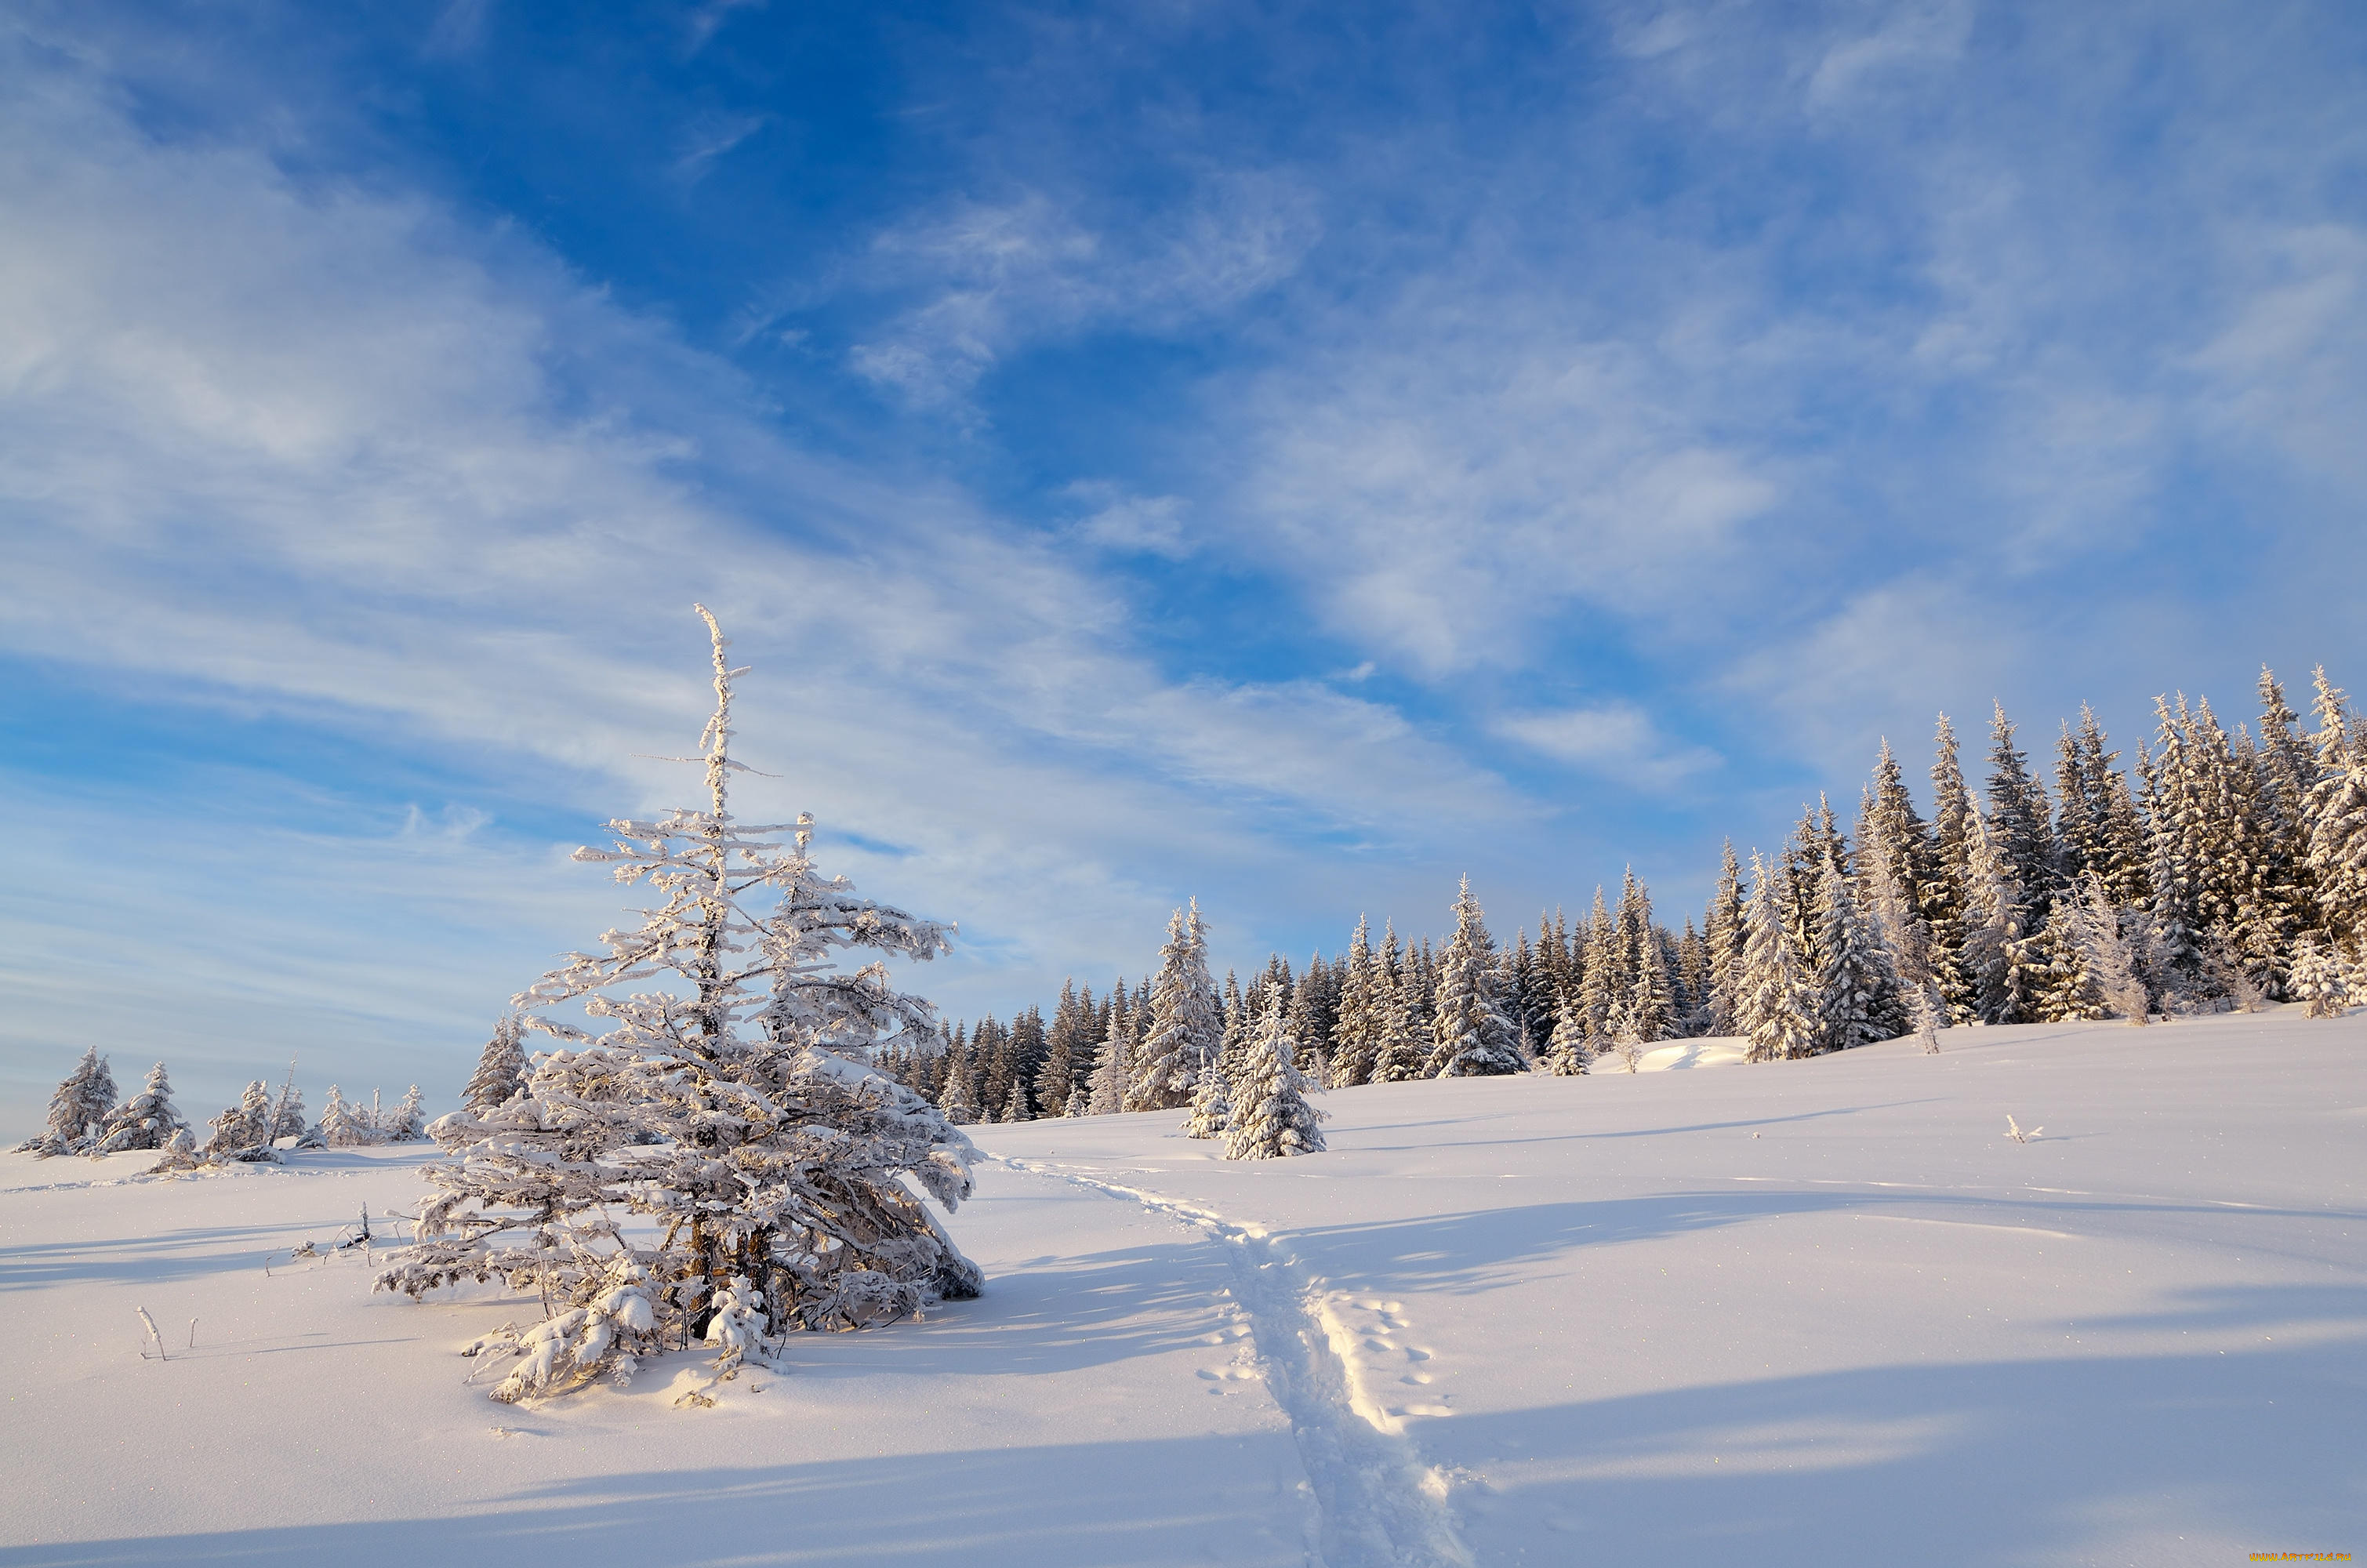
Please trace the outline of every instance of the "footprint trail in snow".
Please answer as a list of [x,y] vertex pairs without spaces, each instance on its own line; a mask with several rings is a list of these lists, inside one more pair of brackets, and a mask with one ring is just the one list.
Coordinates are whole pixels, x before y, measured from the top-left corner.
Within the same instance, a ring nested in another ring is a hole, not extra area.
[[1327,1568],[1464,1568],[1474,1561],[1457,1533],[1447,1502],[1449,1484],[1444,1473],[1423,1465],[1405,1433],[1405,1417],[1447,1415],[1445,1405],[1422,1400],[1429,1351],[1407,1342],[1400,1303],[1384,1299],[1346,1297],[1325,1292],[1283,1240],[1256,1225],[1238,1224],[1205,1208],[1035,1161],[995,1156],[1012,1168],[1063,1180],[1166,1214],[1202,1230],[1224,1247],[1235,1278],[1235,1299],[1248,1319],[1261,1368],[1240,1365],[1201,1373],[1220,1394],[1228,1383],[1262,1375],[1287,1416],[1320,1510],[1320,1550]]

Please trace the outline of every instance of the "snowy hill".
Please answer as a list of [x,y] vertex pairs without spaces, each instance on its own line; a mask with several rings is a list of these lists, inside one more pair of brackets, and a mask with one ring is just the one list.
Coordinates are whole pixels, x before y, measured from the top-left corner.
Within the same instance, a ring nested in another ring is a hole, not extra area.
[[[0,1325],[17,1348],[1,1450],[16,1488],[0,1523],[0,1565],[187,1562],[968,1562],[1048,1564],[1566,1562],[2227,1563],[2257,1551],[2361,1550],[2367,1407],[2367,1017],[2314,1023],[2293,1010],[2135,1029],[2118,1023],[1951,1031],[1938,1057],[1905,1043],[1736,1071],[1401,1083],[1328,1095],[1330,1154],[1232,1165],[1156,1114],[981,1127],[980,1193],[948,1224],[990,1277],[986,1296],[883,1331],[795,1339],[790,1374],[743,1375],[711,1410],[672,1408],[695,1355],[647,1365],[632,1386],[529,1409],[490,1404],[456,1347],[538,1304],[498,1294],[427,1307],[368,1291],[360,1248],[289,1264],[288,1248],[416,1200],[418,1152],[372,1148],[184,1180],[133,1180],[152,1156],[0,1162]],[[142,1359],[142,1306],[157,1322],[168,1359]]]

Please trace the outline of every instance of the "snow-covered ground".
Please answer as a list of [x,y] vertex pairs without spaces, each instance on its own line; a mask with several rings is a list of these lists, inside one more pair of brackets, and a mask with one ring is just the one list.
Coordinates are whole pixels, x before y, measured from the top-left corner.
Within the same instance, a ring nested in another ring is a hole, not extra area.
[[[2134,1029],[2119,1024],[1950,1032],[1938,1057],[1900,1043],[1806,1063],[1714,1071],[1390,1085],[1328,1095],[1331,1154],[1230,1165],[1157,1116],[978,1128],[990,1158],[952,1230],[991,1275],[988,1296],[879,1333],[798,1338],[787,1375],[743,1375],[711,1410],[671,1408],[684,1355],[646,1367],[632,1387],[526,1410],[489,1403],[453,1348],[534,1303],[493,1298],[428,1307],[368,1292],[362,1258],[264,1268],[266,1255],[414,1200],[418,1154],[368,1150],[194,1180],[127,1181],[147,1160],[0,1162],[0,1325],[10,1357],[0,1564],[189,1562],[1297,1563],[2237,1563],[2257,1551],[2367,1550],[2367,1018],[2312,1023],[2293,1011]],[[169,1360],[141,1359],[142,1305],[164,1331]]]

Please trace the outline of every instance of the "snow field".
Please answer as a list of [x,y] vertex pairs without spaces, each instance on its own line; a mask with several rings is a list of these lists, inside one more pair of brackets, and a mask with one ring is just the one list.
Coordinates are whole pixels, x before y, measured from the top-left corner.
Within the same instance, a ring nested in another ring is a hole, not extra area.
[[[2367,1018],[2310,1022],[2291,1010],[2135,1029],[2118,1023],[1948,1032],[1938,1057],[1908,1042],[1737,1071],[1402,1083],[1328,1094],[1330,1154],[1237,1163],[1179,1134],[1180,1112],[982,1126],[979,1195],[947,1224],[989,1275],[988,1295],[882,1331],[794,1338],[786,1373],[746,1371],[706,1411],[671,1407],[704,1355],[662,1357],[630,1384],[537,1407],[492,1404],[456,1347],[539,1305],[494,1292],[428,1306],[367,1291],[370,1269],[350,1254],[263,1272],[262,1255],[416,1201],[418,1150],[351,1149],[185,1180],[126,1180],[145,1160],[0,1159],[0,1328],[15,1347],[0,1451],[14,1483],[0,1519],[0,1565],[227,1562],[1149,1564],[1716,1563],[2219,1564],[2267,1551],[2360,1551],[2367,1505]],[[139,1306],[156,1318],[172,1359],[142,1360]],[[2047,1132],[2027,1145],[2004,1137],[2007,1115]]]
[[[0,1564],[192,1562],[402,1564],[565,1560],[572,1564],[940,1562],[1300,1564],[1309,1560],[1316,1516],[1288,1426],[1259,1382],[1227,1259],[1178,1224],[1055,1181],[1003,1171],[949,1223],[991,1276],[991,1295],[879,1333],[799,1336],[786,1375],[753,1370],[718,1388],[715,1409],[672,1409],[680,1388],[705,1383],[706,1354],[673,1355],[643,1367],[632,1383],[537,1407],[493,1404],[456,1348],[505,1320],[534,1321],[539,1305],[486,1290],[478,1300],[425,1306],[368,1290],[369,1271],[357,1257],[262,1273],[263,1251],[333,1235],[361,1203],[409,1212],[420,1190],[417,1151],[372,1148],[198,1179],[96,1186],[142,1167],[10,1158],[0,1168],[0,1329],[27,1350],[12,1371],[0,1456],[18,1483],[0,1519]],[[172,1360],[140,1360],[138,1303],[165,1325]],[[198,1351],[183,1357],[176,1335],[198,1315]]]
[[[1138,1192],[1288,1250],[1359,1426],[1401,1433],[1407,1469],[1444,1489],[1436,1517],[1477,1562],[1649,1560],[1672,1562],[2225,1563],[2267,1550],[2359,1550],[2367,1394],[2367,1019],[2313,1023],[2291,1010],[2135,1029],[2123,1023],[1949,1031],[1938,1057],[1908,1042],[1739,1071],[1381,1085],[1326,1096],[1332,1154],[1244,1169],[1127,1118],[977,1129],[998,1155]],[[2007,1116],[2048,1131],[2028,1145],[2004,1137]]]

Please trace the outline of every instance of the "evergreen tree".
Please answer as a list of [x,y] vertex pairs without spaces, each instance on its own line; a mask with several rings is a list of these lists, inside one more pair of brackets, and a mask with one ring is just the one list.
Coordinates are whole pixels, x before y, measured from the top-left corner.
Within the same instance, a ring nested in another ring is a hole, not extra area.
[[1575,998],[1566,998],[1558,1004],[1554,1030],[1539,1066],[1549,1076],[1579,1076],[1586,1074],[1594,1056],[1588,1041],[1584,1014]]
[[1730,839],[1724,842],[1719,879],[1705,917],[1704,938],[1709,967],[1707,1015],[1702,1032],[1715,1036],[1732,1036],[1744,1032],[1738,1019],[1748,936],[1747,903],[1742,889],[1738,865]]
[[1678,947],[1677,976],[1678,1008],[1683,1023],[1680,1032],[1690,1036],[1710,1032],[1708,1026],[1712,984],[1709,945],[1688,916]]
[[294,1064],[291,1060],[289,1076],[273,1107],[271,1117],[271,1130],[266,1141],[274,1143],[282,1138],[303,1138],[308,1131],[306,1110],[301,1093],[293,1081]]
[[1226,1156],[1233,1159],[1266,1158],[1322,1152],[1326,1145],[1319,1125],[1324,1114],[1308,1104],[1304,1095],[1309,1086],[1296,1064],[1297,1043],[1289,1033],[1282,990],[1273,988],[1263,1020],[1252,1034],[1226,1134]]
[[[318,1130],[322,1140],[327,1146],[334,1148],[372,1145],[382,1141],[373,1119],[366,1109],[343,1098],[339,1087],[332,1084],[322,1112]],[[223,1134],[218,1131],[214,1142],[221,1142]],[[214,1124],[220,1127],[221,1118]]]
[[1072,977],[1065,980],[1047,1037],[1046,1057],[1035,1083],[1036,1101],[1048,1114],[1061,1114],[1074,1089],[1090,1072],[1095,1034],[1090,987],[1081,996]]
[[1305,1055],[1304,1069],[1312,1080],[1321,1085],[1330,1081],[1329,1061],[1333,1049],[1338,998],[1337,979],[1319,952],[1312,953],[1292,993],[1290,1021],[1293,1036],[1301,1042]]
[[399,1143],[424,1140],[425,1121],[420,1087],[415,1084],[409,1087],[404,1097],[389,1117],[384,1131],[386,1141]]
[[522,1089],[528,1066],[523,1043],[524,1016],[513,1009],[504,1013],[481,1055],[480,1062],[461,1094],[464,1107],[474,1111],[486,1111],[505,1102]]
[[2292,999],[2305,1005],[2305,1016],[2316,1020],[2345,1017],[2350,998],[2345,970],[2338,956],[2313,938],[2305,937],[2297,942],[2291,967]]
[[1210,1068],[1199,1074],[1184,1128],[1187,1136],[1196,1139],[1211,1139],[1223,1136],[1227,1130],[1231,1110],[1229,1089],[1223,1074],[1212,1065]]
[[1387,1021],[1385,981],[1370,942],[1367,919],[1361,912],[1350,942],[1336,1012],[1328,1082],[1334,1088],[1347,1088],[1371,1081]]
[[131,1150],[161,1150],[188,1125],[172,1102],[170,1083],[164,1064],[159,1061],[151,1069],[141,1092],[110,1111],[98,1139],[90,1152],[95,1156]]
[[1006,1122],[1016,1122],[1035,1119],[1036,1112],[1028,1088],[1028,1078],[1025,1074],[1013,1076],[1009,1092],[1004,1104],[1001,1120]]
[[2043,785],[2028,768],[2026,758],[2014,745],[2014,728],[1999,703],[1994,708],[1986,825],[2003,870],[2019,891],[2027,924],[2042,921],[2050,907],[2058,873],[2049,804]]
[[1614,1012],[1620,1010],[1632,986],[1632,976],[1626,973],[1614,922],[1598,885],[1585,934],[1580,1001],[1590,1045],[1598,1053],[1610,1042],[1614,1032]]
[[97,1054],[95,1045],[87,1047],[84,1057],[53,1091],[42,1134],[17,1146],[15,1152],[30,1152],[42,1158],[87,1149],[101,1136],[117,1102],[117,1089],[107,1061]]
[[939,1104],[946,1121],[957,1125],[976,1124],[981,1118],[980,1084],[965,1028],[957,1026],[953,1034]]
[[1922,911],[1930,937],[1930,965],[1952,1022],[1966,1022],[1980,1015],[1976,982],[1965,960],[1967,907],[1971,879],[1970,849],[1975,812],[1959,764],[1957,740],[1948,717],[1942,713],[1937,721],[1935,762],[1931,772],[1934,788],[1931,875],[1923,890]]
[[1514,1027],[1501,1009],[1494,994],[1494,945],[1466,876],[1455,906],[1456,931],[1439,959],[1432,1050],[1422,1076],[1433,1077],[1505,1075],[1525,1069],[1518,1049]]
[[1819,1049],[1816,988],[1793,946],[1779,873],[1753,855],[1753,887],[1749,907],[1748,935],[1739,1022],[1750,1042],[1745,1059],[1754,1062],[1790,1059],[1814,1055]]
[[1385,937],[1376,969],[1382,984],[1380,1040],[1369,1081],[1378,1083],[1407,1081],[1427,1076],[1424,1070],[1432,1046],[1423,1033],[1414,1004],[1415,978],[1399,960],[1399,942],[1390,924],[1385,924]]
[[1829,850],[1823,867],[1818,902],[1819,942],[1823,956],[1818,980],[1819,1039],[1826,1049],[1844,1049],[1897,1037],[1901,1028],[1897,977],[1887,954],[1860,916],[1851,879]]
[[202,1152],[214,1158],[236,1159],[254,1155],[268,1156],[275,1120],[271,1097],[264,1080],[254,1080],[246,1087],[238,1104],[229,1108],[207,1123],[210,1134]]
[[1114,1007],[1106,1032],[1097,1049],[1096,1063],[1090,1083],[1086,1113],[1093,1115],[1118,1114],[1124,1111],[1131,1079],[1131,1043],[1124,1011]]
[[1988,1024],[2026,1022],[2033,1015],[2033,998],[2044,976],[2045,958],[2033,934],[2027,930],[2021,891],[2000,846],[1986,818],[1976,812],[1971,819],[1964,931],[1963,966],[1974,987],[1979,1019]]
[[1668,1038],[1672,1032],[1673,998],[1669,979],[1666,956],[1653,919],[1648,889],[1636,877],[1631,867],[1625,872],[1618,910],[1614,921],[1618,965],[1626,979],[1624,1013],[1625,1033],[1633,1043],[1650,1043]]
[[1127,1110],[1170,1110],[1189,1103],[1195,1082],[1224,1046],[1224,1025],[1219,1010],[1219,999],[1207,967],[1206,929],[1194,898],[1188,911],[1179,908],[1172,917],[1159,971],[1151,987],[1150,1017],[1145,1032],[1142,1069],[1130,1085]]
[[2352,759],[2338,772],[2328,772],[2314,787],[2311,797],[2312,831],[2306,863],[2313,879],[2321,926],[2334,943],[2359,951],[2367,933],[2367,760]]
[[436,1193],[422,1206],[415,1244],[377,1282],[413,1295],[494,1274],[542,1294],[559,1314],[608,1314],[621,1291],[639,1302],[570,1377],[615,1371],[672,1324],[694,1340],[706,1331],[719,1290],[745,1276],[776,1328],[855,1327],[904,1316],[938,1299],[975,1296],[982,1279],[924,1208],[913,1187],[950,1211],[969,1192],[973,1145],[918,1095],[855,1058],[934,1030],[934,1009],[889,988],[882,962],[840,969],[843,953],[931,959],[950,947],[946,928],[855,896],[849,883],[814,869],[811,817],[774,829],[742,824],[728,808],[732,670],[719,628],[702,607],[712,642],[716,708],[701,739],[708,805],[612,825],[614,850],[579,849],[578,861],[609,864],[623,884],[649,883],[664,899],[636,930],[606,932],[595,953],[579,953],[517,998],[521,1008],[580,1007],[601,1034],[539,1012],[533,1023],[561,1044],[538,1058],[524,1094],[487,1111],[462,1111],[436,1121],[432,1133],[451,1157],[425,1170]]

